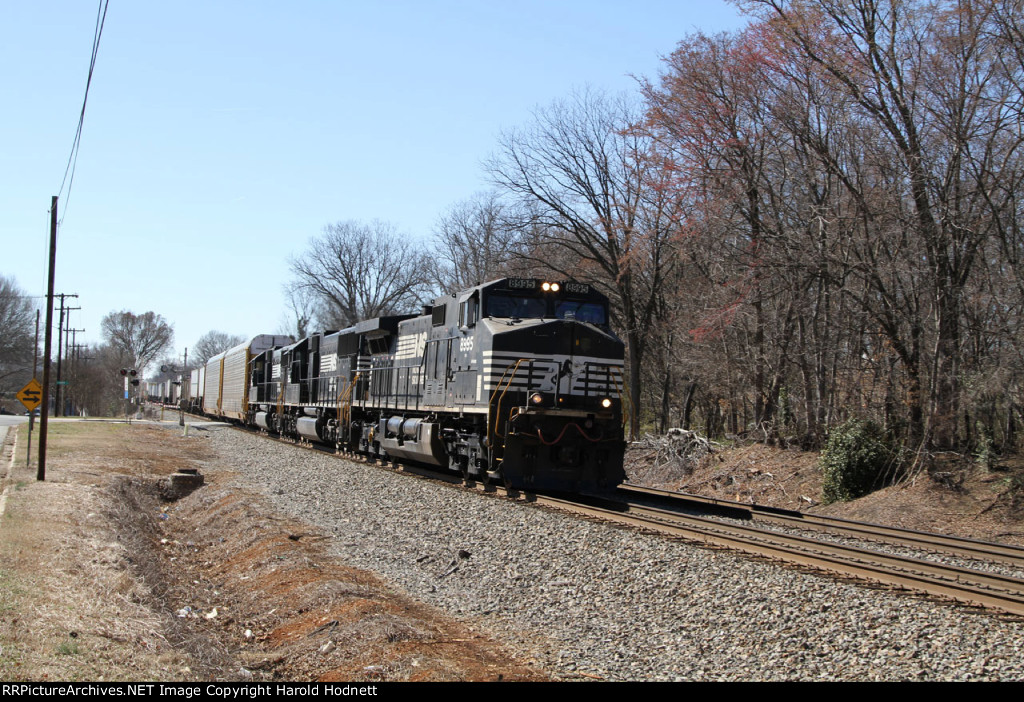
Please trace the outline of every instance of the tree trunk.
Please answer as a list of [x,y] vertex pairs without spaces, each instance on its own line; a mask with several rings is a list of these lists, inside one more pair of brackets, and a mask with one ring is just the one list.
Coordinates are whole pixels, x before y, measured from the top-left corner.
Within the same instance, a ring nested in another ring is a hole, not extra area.
[[686,430],[690,430],[691,418],[691,413],[697,385],[697,380],[691,380],[688,384],[686,391],[682,412],[682,428]]

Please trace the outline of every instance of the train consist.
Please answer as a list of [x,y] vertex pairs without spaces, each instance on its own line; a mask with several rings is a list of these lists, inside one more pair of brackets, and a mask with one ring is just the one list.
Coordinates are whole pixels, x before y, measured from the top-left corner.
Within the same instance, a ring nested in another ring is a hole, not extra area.
[[530,490],[587,491],[611,489],[623,480],[623,343],[609,330],[607,298],[586,284],[508,277],[437,299],[419,315],[372,318],[342,330],[317,333],[296,342],[289,337],[262,335],[210,359],[192,374],[188,386],[191,402],[207,414],[261,427],[269,432],[329,444],[338,448],[386,459],[415,461],[457,471],[466,479]]

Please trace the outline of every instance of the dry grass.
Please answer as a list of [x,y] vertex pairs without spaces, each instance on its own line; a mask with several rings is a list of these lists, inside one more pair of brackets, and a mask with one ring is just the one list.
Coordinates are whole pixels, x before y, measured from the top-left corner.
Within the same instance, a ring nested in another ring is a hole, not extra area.
[[91,680],[180,679],[188,676],[187,660],[166,641],[161,615],[151,606],[152,596],[144,582],[136,576],[130,552],[118,539],[119,526],[107,511],[108,498],[102,486],[68,481],[59,470],[48,483],[36,483],[33,470],[28,477],[16,470],[0,530],[0,557],[5,566],[0,585],[0,601],[6,615],[0,621],[0,678],[7,680]]

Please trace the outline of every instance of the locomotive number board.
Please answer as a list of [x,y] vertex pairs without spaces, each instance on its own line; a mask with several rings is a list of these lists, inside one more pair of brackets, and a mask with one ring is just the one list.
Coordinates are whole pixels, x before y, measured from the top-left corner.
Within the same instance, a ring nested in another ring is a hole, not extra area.
[[509,289],[532,290],[537,289],[538,285],[538,279],[515,278],[511,278],[507,280]]

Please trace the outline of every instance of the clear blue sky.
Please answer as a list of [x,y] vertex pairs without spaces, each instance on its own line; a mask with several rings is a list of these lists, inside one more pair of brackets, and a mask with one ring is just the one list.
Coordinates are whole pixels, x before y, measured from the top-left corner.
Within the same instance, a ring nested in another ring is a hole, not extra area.
[[[112,310],[156,311],[174,325],[177,354],[211,328],[245,336],[276,331],[282,321],[289,260],[329,223],[347,219],[392,221],[411,236],[426,239],[439,216],[454,203],[489,187],[481,164],[494,150],[501,130],[529,124],[532,111],[585,86],[612,91],[636,91],[636,76],[656,77],[663,57],[691,32],[718,33],[744,25],[735,7],[720,0],[378,1],[219,1],[160,3],[111,0],[90,94],[71,198],[62,197],[56,292],[80,294],[72,322],[89,344],[101,342],[100,319]],[[0,44],[2,99],[0,114],[0,273],[14,277],[32,296],[45,294],[50,197],[60,189],[83,97],[97,6],[94,0],[6,3]]]

